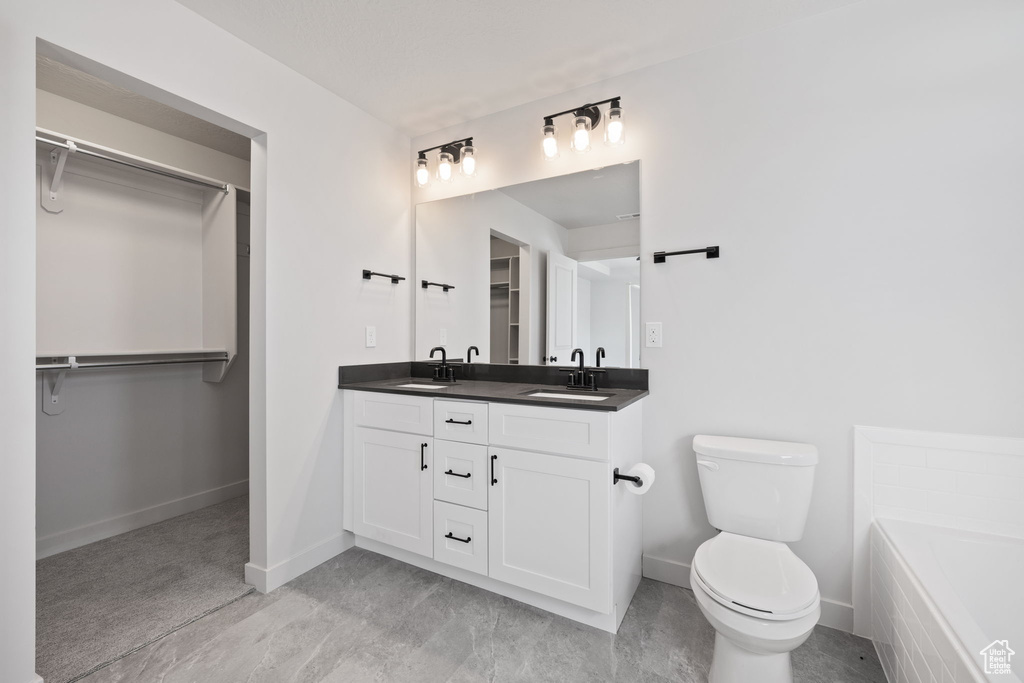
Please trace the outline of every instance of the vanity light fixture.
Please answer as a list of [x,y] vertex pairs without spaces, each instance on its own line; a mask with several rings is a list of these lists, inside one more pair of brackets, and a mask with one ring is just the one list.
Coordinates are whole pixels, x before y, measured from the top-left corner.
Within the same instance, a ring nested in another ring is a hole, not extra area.
[[459,171],[463,176],[472,177],[476,175],[476,152],[473,142],[473,138],[469,137],[422,150],[417,153],[417,162],[415,176],[415,180],[418,187],[424,187],[429,184],[431,176],[427,153],[437,151],[436,177],[441,182],[447,183],[452,182],[456,174],[456,166],[459,166]]
[[[558,159],[559,153],[557,135],[554,119],[569,114],[573,116],[570,141],[570,148],[577,153],[585,153],[591,149],[591,136],[604,117],[605,123],[604,140],[607,145],[621,145],[624,141],[624,125],[620,96],[601,101],[543,117],[544,121],[543,129],[542,148],[543,155],[546,160]],[[602,117],[600,105],[610,105],[606,114]]]
[[559,157],[558,141],[556,135],[557,130],[553,122],[553,118],[545,118],[543,130],[542,149],[545,160],[552,160]]
[[415,179],[418,187],[424,187],[429,184],[430,178],[427,159],[424,152],[420,152],[418,156]]

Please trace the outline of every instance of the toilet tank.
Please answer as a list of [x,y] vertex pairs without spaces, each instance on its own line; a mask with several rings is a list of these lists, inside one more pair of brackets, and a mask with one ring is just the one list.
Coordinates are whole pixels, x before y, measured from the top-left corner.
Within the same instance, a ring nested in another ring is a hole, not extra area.
[[719,530],[761,539],[784,542],[798,541],[803,534],[813,487],[813,477],[818,458],[817,448],[809,444],[729,437],[698,435],[693,441],[701,487],[709,523]]

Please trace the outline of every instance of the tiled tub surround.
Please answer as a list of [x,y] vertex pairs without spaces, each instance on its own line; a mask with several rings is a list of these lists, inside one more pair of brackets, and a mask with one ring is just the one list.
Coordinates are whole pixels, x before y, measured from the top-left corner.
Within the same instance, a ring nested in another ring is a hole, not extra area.
[[1011,661],[1015,673],[985,676],[981,651],[995,641],[1007,641],[1012,649],[1016,643],[1024,643],[1024,587],[1019,580],[1024,567],[1024,544],[1022,540],[891,520],[878,520],[871,526],[870,559],[871,637],[890,683],[965,683],[991,680],[1019,683],[1022,664]]
[[[1024,575],[1024,439],[949,434],[861,427],[855,429],[854,589],[855,633],[874,638],[890,681],[983,681],[980,650],[994,640],[1009,640],[1010,647],[1024,641],[1024,593],[1019,576]],[[996,675],[991,680],[1016,681],[1014,676]],[[961,655],[952,660],[946,658],[953,653]]]

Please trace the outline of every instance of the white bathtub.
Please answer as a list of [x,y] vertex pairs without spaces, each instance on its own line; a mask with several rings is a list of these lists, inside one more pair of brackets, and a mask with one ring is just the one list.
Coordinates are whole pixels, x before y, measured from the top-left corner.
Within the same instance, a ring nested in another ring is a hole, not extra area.
[[[890,682],[962,683],[994,681],[1020,683],[1024,674],[1024,540],[878,518],[872,526],[871,573],[872,636]],[[1019,654],[1010,657],[1011,672],[986,676],[982,651],[995,641],[1004,641]]]

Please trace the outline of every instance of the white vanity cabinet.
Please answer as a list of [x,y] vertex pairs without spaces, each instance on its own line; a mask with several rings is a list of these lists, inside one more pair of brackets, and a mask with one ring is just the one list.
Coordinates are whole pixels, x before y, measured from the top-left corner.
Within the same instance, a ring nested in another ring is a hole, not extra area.
[[600,612],[609,612],[611,599],[610,506],[611,488],[606,464],[559,456],[492,447],[490,451],[494,468],[489,499],[489,575],[494,578]]
[[347,390],[345,394],[346,423],[345,460],[345,528],[355,533],[357,545],[612,632],[616,631],[641,577],[641,500],[627,491],[628,482],[613,484],[613,468],[625,471],[642,460],[640,401],[616,412],[547,406],[471,401]]
[[363,392],[354,396],[350,423],[351,429],[350,452],[346,455],[351,460],[353,481],[352,494],[353,507],[352,530],[358,535],[429,557],[433,554],[432,510],[433,506],[432,463],[433,454],[432,417],[433,400],[429,398]]

